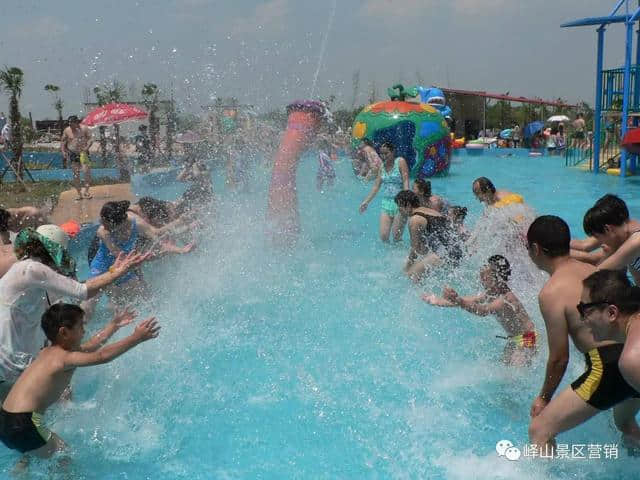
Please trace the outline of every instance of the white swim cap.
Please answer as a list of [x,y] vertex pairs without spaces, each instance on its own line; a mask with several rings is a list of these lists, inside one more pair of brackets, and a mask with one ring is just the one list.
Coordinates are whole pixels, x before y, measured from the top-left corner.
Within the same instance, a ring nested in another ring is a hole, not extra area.
[[60,245],[66,249],[68,246],[69,241],[69,237],[65,231],[57,225],[49,224],[47,225],[42,225],[37,228],[36,232],[54,242]]

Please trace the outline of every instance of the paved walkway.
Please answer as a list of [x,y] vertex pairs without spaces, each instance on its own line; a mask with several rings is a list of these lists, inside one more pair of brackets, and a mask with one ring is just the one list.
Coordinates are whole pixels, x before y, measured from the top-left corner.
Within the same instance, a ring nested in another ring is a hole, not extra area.
[[90,192],[93,198],[75,201],[77,194],[75,189],[65,191],[60,194],[58,202],[51,215],[53,223],[60,224],[72,219],[80,224],[91,223],[98,221],[100,210],[105,202],[111,201],[128,200],[133,203],[136,199],[131,190],[131,184],[117,184],[113,185],[103,185],[91,187]]

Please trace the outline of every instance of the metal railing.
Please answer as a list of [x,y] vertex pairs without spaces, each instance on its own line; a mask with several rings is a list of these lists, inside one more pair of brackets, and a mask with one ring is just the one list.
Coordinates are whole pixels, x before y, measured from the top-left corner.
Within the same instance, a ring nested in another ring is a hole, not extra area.
[[[624,67],[602,71],[602,96],[601,109],[604,111],[622,111],[623,103],[624,81]],[[629,112],[640,112],[640,65],[632,65],[630,71],[631,75],[630,80],[630,95]]]

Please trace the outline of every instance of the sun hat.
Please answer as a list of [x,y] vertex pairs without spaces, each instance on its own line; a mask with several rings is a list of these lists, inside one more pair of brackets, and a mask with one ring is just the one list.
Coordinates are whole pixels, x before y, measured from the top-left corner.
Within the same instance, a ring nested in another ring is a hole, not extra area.
[[[61,228],[54,225],[46,225],[38,228],[42,233],[31,228],[27,228],[20,231],[13,242],[15,255],[20,260],[24,259],[29,255],[25,247],[34,241],[39,242],[50,256],[59,271],[64,275],[69,276],[75,274],[75,262],[68,252],[66,245],[68,245],[68,237]],[[55,228],[42,228],[44,227],[57,227]]]
[[68,248],[69,238],[68,234],[63,230],[60,226],[52,224],[48,224],[46,225],[42,225],[37,228],[36,232],[54,242],[59,243],[64,249]]

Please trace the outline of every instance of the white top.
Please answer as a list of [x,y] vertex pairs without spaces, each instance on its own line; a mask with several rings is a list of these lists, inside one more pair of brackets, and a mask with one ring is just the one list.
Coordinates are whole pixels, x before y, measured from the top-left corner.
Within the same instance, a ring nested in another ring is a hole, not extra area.
[[87,289],[86,285],[56,272],[40,262],[31,259],[27,259],[15,263],[0,280],[0,380],[13,382],[35,357],[43,346],[46,338],[41,326],[41,317],[50,305],[64,297],[70,297],[80,300],[87,299]]

